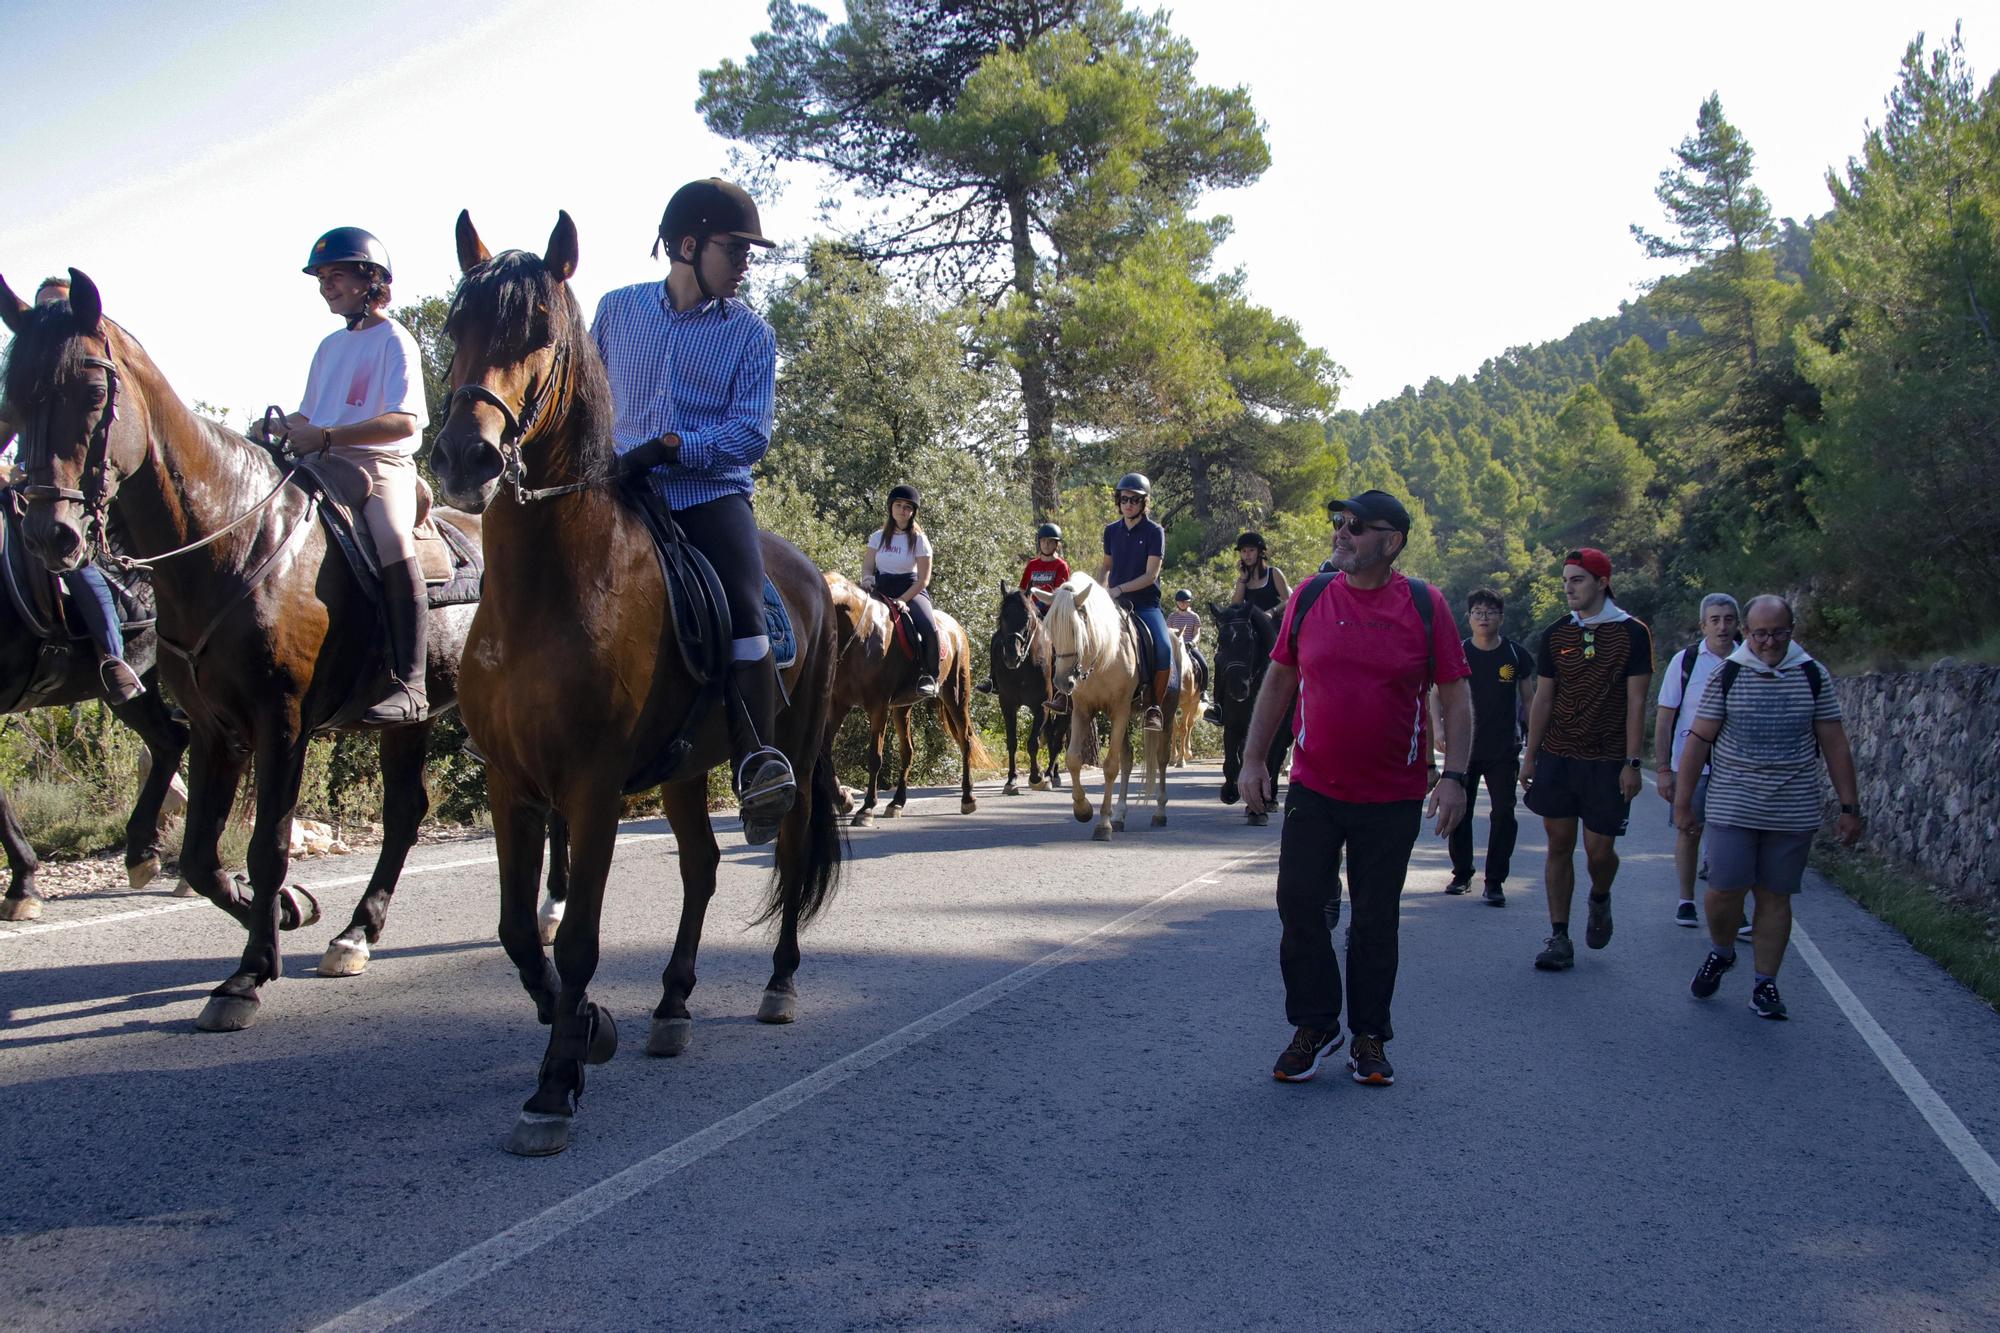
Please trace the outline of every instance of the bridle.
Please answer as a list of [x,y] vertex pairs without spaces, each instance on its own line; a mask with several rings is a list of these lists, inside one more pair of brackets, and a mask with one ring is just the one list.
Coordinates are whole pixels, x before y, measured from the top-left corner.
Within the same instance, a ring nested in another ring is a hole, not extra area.
[[[106,483],[112,471],[109,459],[110,428],[117,419],[121,378],[114,362],[103,357],[83,357],[80,363],[86,367],[102,369],[106,375],[106,400],[87,443],[82,491],[50,484],[31,484],[20,489],[27,501],[74,501],[84,509],[86,535],[102,556],[111,554],[105,537],[111,489]],[[47,413],[42,413],[26,424],[22,450],[23,464],[31,478],[42,475],[53,478],[54,469]]]
[[1004,641],[1018,651],[1014,661],[1002,663],[1007,670],[1014,670],[1026,665],[1031,659],[1034,642],[1040,631],[1039,618],[1033,605],[1031,594],[1025,590],[1017,590],[1009,594],[1009,601],[1025,601],[1024,613],[1027,619],[1021,629],[1007,636]]
[[518,414],[494,392],[481,384],[468,383],[455,390],[447,405],[447,417],[456,410],[461,400],[490,406],[502,416],[503,424],[499,447],[503,462],[502,478],[518,505],[585,490],[593,484],[588,480],[551,487],[532,488],[525,485],[525,469],[522,452],[527,436],[532,433],[554,395],[555,388],[567,363],[569,352],[567,342],[558,342],[548,372],[533,388]]

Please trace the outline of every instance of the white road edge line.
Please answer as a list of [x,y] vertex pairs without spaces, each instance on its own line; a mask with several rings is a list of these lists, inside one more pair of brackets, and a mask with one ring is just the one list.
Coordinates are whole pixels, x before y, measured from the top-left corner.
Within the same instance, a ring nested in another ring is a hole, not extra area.
[[642,1193],[709,1154],[1086,953],[1095,944],[1118,935],[1161,913],[1177,897],[1214,875],[1271,852],[1278,844],[1273,840],[1197,876],[1050,953],[873,1042],[534,1215],[317,1327],[314,1333],[348,1333],[386,1329],[421,1312],[550,1243],[571,1230]]
[[1994,1209],[2000,1213],[2000,1167],[1841,978],[1832,965],[1811,940],[1803,926],[1794,921],[1791,941],[1845,1016]]
[[[197,896],[153,906],[64,921],[38,923],[0,929],[0,941],[161,915],[209,905],[206,899]],[[497,863],[497,853],[485,856],[416,866],[405,866],[398,879],[439,871]],[[297,881],[310,890],[336,889],[366,883],[371,877],[372,872],[339,877],[323,881]],[[621,835],[617,842],[622,846],[671,838],[671,833]],[[60,899],[55,901],[76,901],[71,899]]]

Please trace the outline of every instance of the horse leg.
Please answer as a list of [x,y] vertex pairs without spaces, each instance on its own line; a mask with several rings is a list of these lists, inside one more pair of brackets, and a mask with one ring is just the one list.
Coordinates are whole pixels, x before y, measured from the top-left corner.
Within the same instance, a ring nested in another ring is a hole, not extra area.
[[429,804],[423,774],[429,723],[385,729],[379,735],[379,762],[383,780],[383,842],[374,870],[347,926],[328,945],[318,968],[320,976],[349,976],[361,974],[367,966],[373,945],[378,942],[402,866]]
[[1093,840],[1110,841],[1114,830],[1111,812],[1121,766],[1121,742],[1125,742],[1129,720],[1129,708],[1115,705],[1111,713],[1112,733],[1101,757],[1104,788],[1096,826],[1093,830]]
[[607,1062],[616,1051],[616,1029],[609,1012],[589,1000],[586,991],[598,964],[601,911],[622,802],[615,788],[608,791],[586,790],[563,804],[571,832],[572,868],[565,918],[555,944],[555,965],[560,985],[537,1086],[503,1144],[507,1151],[527,1157],[556,1154],[568,1146],[585,1084],[584,1066]]
[[[1018,755],[1018,709],[1003,696],[1002,704],[1008,759],[1008,773],[1001,795],[1019,795],[1017,759]],[[1033,721],[1031,717],[1029,754],[1030,764],[1030,786],[1040,788],[1039,769],[1036,760]]]
[[189,740],[188,727],[175,720],[155,688],[130,700],[109,703],[113,713],[143,740],[152,760],[126,828],[126,866],[130,888],[142,889],[157,876],[160,864],[159,823],[164,801],[175,779]]
[[1058,753],[1066,749],[1069,732],[1066,724],[1042,715],[1039,721],[1047,747],[1048,759],[1046,771],[1049,787],[1054,790],[1063,790],[1063,783],[1058,762]]
[[535,909],[544,837],[554,820],[523,801],[502,781],[497,781],[489,769],[489,804],[493,814],[497,858],[499,863],[500,912],[497,936],[534,1004],[539,1023],[552,1024],[561,981],[546,953]]
[[[1134,767],[1130,733],[1125,729],[1119,729],[1113,745],[1118,751],[1119,771],[1117,809],[1112,826],[1114,832],[1124,832],[1126,828],[1130,782]],[[1139,753],[1139,765],[1143,770],[1147,765],[1147,752],[1161,732],[1154,732],[1142,738]]]
[[235,795],[248,759],[220,737],[196,734],[188,748],[189,790],[180,860],[181,882],[223,909],[248,929],[250,905],[240,877],[228,874],[221,865],[219,843],[234,805]]
[[866,794],[860,810],[853,815],[851,822],[854,827],[866,827],[873,824],[884,749],[887,712],[885,707],[868,712],[870,735],[869,748],[867,757],[868,783]]
[[10,873],[8,890],[0,905],[0,921],[32,921],[40,918],[44,900],[33,882],[40,863],[4,791],[0,789],[0,844],[4,847]]
[[[1149,824],[1156,828],[1166,825],[1167,781],[1167,770],[1172,750],[1178,734],[1181,714],[1177,711],[1171,726],[1159,734],[1160,745],[1154,746],[1149,743],[1147,747],[1151,752],[1147,772],[1147,788],[1157,806]],[[1182,703],[1185,707],[1186,696],[1182,695]]]
[[887,817],[896,818],[902,815],[908,799],[907,786],[908,775],[913,763],[912,716],[914,708],[904,708],[894,711],[895,728],[900,747],[894,796],[884,812]]
[[[1065,753],[1065,760],[1069,775],[1073,815],[1078,822],[1089,822],[1093,816],[1091,804],[1085,792],[1081,778],[1083,762],[1083,738],[1091,726],[1091,718],[1072,697],[1071,703],[1070,726]],[[1109,839],[1108,827],[1100,840]],[[1093,838],[1100,836],[1094,831]]]
[[546,819],[548,855],[547,895],[538,913],[538,919],[541,943],[553,944],[563,917],[568,888],[569,862],[568,826],[559,813],[551,812]]
[[[663,805],[675,837],[683,889],[683,907],[670,960],[663,974],[663,997],[653,1014],[646,1050],[652,1056],[676,1056],[686,1049],[691,1038],[692,1018],[686,1001],[697,984],[696,963],[706,911],[715,890],[719,851],[705,807],[705,782],[686,781],[662,787]],[[787,830],[801,803],[797,803],[781,824],[778,842],[781,860]]]

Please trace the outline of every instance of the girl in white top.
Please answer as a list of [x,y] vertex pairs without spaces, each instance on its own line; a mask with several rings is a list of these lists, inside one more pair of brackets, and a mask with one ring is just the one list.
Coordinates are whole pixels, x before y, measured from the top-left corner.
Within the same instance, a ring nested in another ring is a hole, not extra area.
[[932,573],[932,547],[916,519],[921,497],[913,486],[903,484],[891,489],[884,526],[870,534],[863,559],[863,587],[908,607],[920,638],[918,693],[925,697],[936,697],[939,665],[939,641],[927,589]]

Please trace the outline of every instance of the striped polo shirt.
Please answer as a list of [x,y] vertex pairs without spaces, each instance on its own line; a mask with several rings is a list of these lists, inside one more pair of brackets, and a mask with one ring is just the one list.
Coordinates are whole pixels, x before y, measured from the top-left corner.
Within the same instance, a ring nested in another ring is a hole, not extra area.
[[1741,667],[1725,701],[1721,691],[1722,672],[1718,669],[1703,691],[1696,716],[1723,722],[1713,748],[1706,809],[1707,821],[1763,831],[1800,832],[1816,829],[1822,821],[1824,788],[1823,763],[1813,728],[1816,721],[1839,721],[1842,716],[1830,673],[1819,665],[1823,685],[1815,701],[1802,658],[1775,671],[1762,665]]

